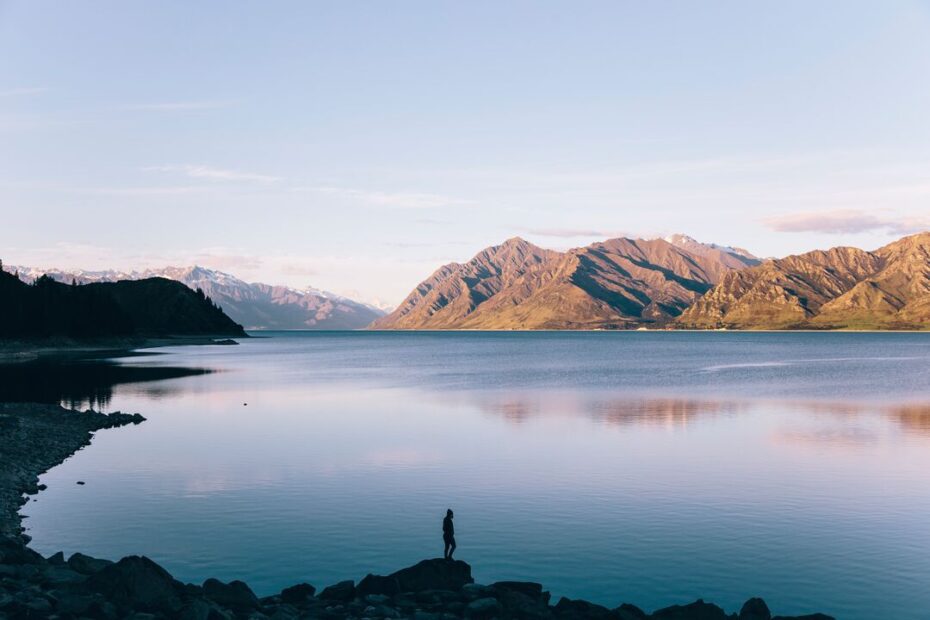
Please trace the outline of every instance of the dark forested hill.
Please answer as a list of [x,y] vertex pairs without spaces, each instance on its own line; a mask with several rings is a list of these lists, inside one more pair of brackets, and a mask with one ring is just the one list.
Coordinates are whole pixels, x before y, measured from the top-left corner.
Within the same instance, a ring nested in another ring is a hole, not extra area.
[[242,327],[236,323],[200,291],[193,291],[181,283],[161,278],[82,285],[68,285],[43,277],[30,284],[23,283],[16,275],[0,271],[0,338],[46,338],[50,337],[87,338],[169,335],[216,335],[239,336],[244,334]]

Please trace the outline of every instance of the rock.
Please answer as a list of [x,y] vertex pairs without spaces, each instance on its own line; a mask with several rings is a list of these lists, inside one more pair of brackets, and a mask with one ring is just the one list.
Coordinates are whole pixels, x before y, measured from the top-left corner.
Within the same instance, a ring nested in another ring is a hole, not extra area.
[[53,587],[64,585],[84,582],[88,576],[79,573],[65,565],[63,566],[51,566],[47,568],[42,576],[42,582]]
[[61,565],[65,564],[65,560],[63,552],[60,551],[47,558],[47,563],[55,565]]
[[395,619],[401,617],[401,614],[392,608],[382,605],[370,605],[364,608],[363,612],[366,617],[385,618]]
[[769,609],[763,599],[755,597],[746,601],[739,612],[739,620],[771,620],[771,614]]
[[43,484],[38,484],[36,488],[39,492],[47,490],[47,485]]
[[465,618],[479,619],[494,618],[500,615],[501,611],[501,604],[497,599],[490,597],[485,597],[473,601],[466,606],[465,611]]
[[363,578],[356,588],[356,596],[377,595],[382,595],[393,596],[401,591],[398,581],[395,577],[388,577],[369,574]]
[[654,612],[652,616],[653,620],[728,620],[728,617],[724,610],[716,605],[710,603],[706,603],[700,599],[685,606],[677,605],[671,606]]
[[540,592],[532,596],[515,589],[500,588],[498,592],[498,598],[507,616],[527,620],[544,620],[553,617],[553,611],[548,607],[549,593]]
[[503,581],[492,583],[490,587],[496,590],[501,590],[517,592],[534,599],[542,598],[543,593],[543,589],[541,584],[533,582]]
[[582,600],[574,600],[562,597],[553,609],[555,615],[561,618],[597,619],[608,618],[612,617],[611,612],[605,607]]
[[644,620],[649,616],[641,609],[633,604],[624,603],[614,610],[614,613],[618,620]]
[[27,547],[20,541],[6,537],[0,537],[0,563],[9,564],[45,564],[47,560],[38,553]]
[[306,583],[302,583],[286,588],[281,591],[280,597],[282,602],[291,605],[300,605],[305,603],[314,596],[316,590],[314,586]]
[[67,561],[68,566],[75,571],[87,575],[92,575],[97,573],[114,563],[108,560],[95,558],[79,553],[74,553]]
[[91,590],[101,594],[118,607],[142,611],[151,611],[167,613],[177,612],[181,607],[181,600],[179,594],[183,585],[173,579],[168,572],[151,560],[143,556],[128,556],[116,563],[108,566],[88,578],[86,585]]
[[100,617],[103,602],[100,596],[95,594],[89,594],[68,590],[61,590],[57,592],[57,602],[56,609],[57,613],[63,616],[73,616]]
[[241,581],[235,580],[227,584],[211,577],[203,583],[203,593],[205,597],[221,606],[230,608],[237,612],[252,610],[259,607],[258,599],[248,585]]
[[[370,605],[376,606],[383,605],[390,601],[391,597],[381,594],[368,594],[363,597],[364,602]],[[355,593],[358,597],[358,588]]]
[[52,605],[50,601],[43,597],[37,597],[30,600],[24,605],[27,610],[27,617],[39,617],[42,615],[50,613],[52,609]]
[[187,602],[180,611],[178,616],[178,620],[231,620],[235,617],[229,612],[222,609],[212,602],[200,598],[196,598]]
[[85,482],[83,481],[77,481],[76,484],[79,485],[83,485],[81,486],[85,485]]
[[490,586],[472,583],[464,585],[461,590],[464,595],[470,599],[474,600],[475,599],[489,597],[493,597],[497,595],[497,590]]
[[355,589],[354,581],[350,580],[346,580],[330,586],[326,588],[320,593],[319,598],[327,601],[346,602],[354,599]]
[[467,584],[474,583],[471,573],[471,567],[465,562],[457,560],[433,559],[431,560],[424,560],[415,565],[396,572],[389,576],[397,580],[401,592],[418,592],[426,590],[446,590],[457,591]]
[[295,607],[286,604],[278,607],[270,617],[273,620],[297,620],[301,615]]

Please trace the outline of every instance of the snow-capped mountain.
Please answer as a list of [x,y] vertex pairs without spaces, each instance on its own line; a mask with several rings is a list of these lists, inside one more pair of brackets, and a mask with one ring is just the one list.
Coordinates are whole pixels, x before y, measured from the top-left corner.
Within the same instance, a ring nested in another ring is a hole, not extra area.
[[249,283],[227,273],[198,266],[188,267],[169,267],[127,272],[113,270],[97,271],[70,271],[54,269],[44,270],[24,267],[10,266],[5,270],[18,273],[23,281],[31,281],[45,274],[56,280],[68,283],[75,280],[78,284],[159,277],[179,281],[193,289],[200,289],[211,298],[234,320],[248,329],[361,329],[386,313],[382,310],[347,298],[311,287],[303,289],[259,283]]
[[695,253],[702,254],[710,250],[718,250],[754,261],[759,261],[757,257],[746,250],[741,248],[720,245],[713,243],[703,243],[687,235],[678,233],[667,236],[664,240],[676,246]]

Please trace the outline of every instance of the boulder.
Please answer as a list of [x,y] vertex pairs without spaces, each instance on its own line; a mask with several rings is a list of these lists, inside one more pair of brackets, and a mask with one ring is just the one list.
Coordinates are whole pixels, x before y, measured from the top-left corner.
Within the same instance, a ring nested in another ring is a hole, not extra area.
[[524,620],[544,620],[552,617],[554,612],[548,607],[549,593],[538,591],[534,588],[504,588],[496,584],[495,590],[498,598],[507,616]]
[[465,597],[471,600],[488,597],[497,597],[497,590],[487,585],[473,583],[471,584],[467,584],[462,587],[461,592]]
[[212,602],[199,598],[195,598],[190,600],[183,606],[178,615],[178,620],[232,620],[234,617],[232,613],[222,609]]
[[67,617],[101,617],[101,612],[103,600],[98,594],[89,594],[68,590],[56,591],[57,602],[56,607],[56,612],[61,615]]
[[21,540],[5,537],[0,537],[0,563],[7,564],[45,564],[46,560],[40,554],[25,546]]
[[739,620],[771,620],[771,613],[766,603],[760,598],[754,597],[746,601],[743,605],[739,613]]
[[203,596],[223,607],[227,607],[237,612],[242,612],[259,608],[259,602],[257,597],[247,584],[239,580],[235,580],[227,584],[213,578],[205,580],[203,587]]
[[286,588],[281,591],[280,598],[282,602],[291,605],[300,605],[305,603],[314,596],[316,590],[314,586],[306,583],[302,583]]
[[596,620],[612,618],[611,611],[605,607],[582,600],[574,600],[562,597],[555,606],[553,610],[556,616],[563,618],[574,618]]
[[388,577],[369,574],[363,578],[356,588],[356,596],[377,595],[383,595],[392,596],[401,592],[399,582],[395,577]]
[[614,613],[618,620],[644,620],[649,616],[641,609],[633,604],[624,603],[614,610]]
[[[508,591],[517,592],[534,599],[540,599],[543,595],[543,590],[541,584],[533,582],[504,581],[492,583],[490,587],[499,591]],[[548,592],[546,597],[548,601]]]
[[151,611],[169,614],[177,612],[181,607],[181,600],[179,593],[182,589],[182,584],[173,579],[167,571],[145,556],[128,556],[116,563],[108,566],[88,578],[86,584],[89,590],[97,592],[118,607],[142,611]]
[[286,604],[278,607],[270,617],[273,620],[298,620],[300,617],[300,612],[294,607]]
[[461,560],[430,559],[422,561],[415,565],[396,572],[389,576],[397,580],[400,592],[418,592],[428,590],[446,590],[459,591],[464,585],[474,583],[471,573],[471,566]]
[[61,565],[65,564],[65,560],[63,552],[60,551],[48,557],[47,560],[48,563],[54,565]]
[[87,576],[77,572],[65,565],[61,566],[54,565],[47,568],[42,575],[42,582],[48,586],[54,587],[83,582],[87,579]]
[[716,605],[710,603],[706,603],[701,599],[687,605],[676,605],[664,608],[654,612],[652,616],[653,620],[728,620],[728,617],[724,610]]
[[350,580],[346,580],[330,586],[326,588],[320,593],[319,598],[327,601],[346,602],[354,599],[355,589],[354,581]]
[[97,573],[114,563],[108,560],[94,558],[80,553],[74,553],[67,561],[68,566],[75,571],[85,575],[92,575]]
[[498,617],[501,613],[501,604],[497,599],[490,597],[485,597],[473,601],[466,606],[465,611],[465,617],[471,619],[488,619]]

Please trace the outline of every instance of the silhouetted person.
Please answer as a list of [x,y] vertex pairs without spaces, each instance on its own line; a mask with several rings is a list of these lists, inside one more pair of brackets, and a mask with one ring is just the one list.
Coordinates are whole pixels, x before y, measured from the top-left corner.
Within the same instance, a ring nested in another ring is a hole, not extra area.
[[444,555],[445,559],[451,560],[456,547],[454,535],[453,511],[449,508],[443,522],[443,538],[445,546]]

